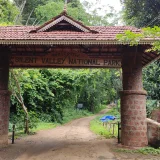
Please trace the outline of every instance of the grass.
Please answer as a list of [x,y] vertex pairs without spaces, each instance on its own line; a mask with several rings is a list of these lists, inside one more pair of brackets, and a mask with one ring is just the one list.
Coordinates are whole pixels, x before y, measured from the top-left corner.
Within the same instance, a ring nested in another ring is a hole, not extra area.
[[118,128],[116,124],[115,126],[114,135],[113,133],[113,129],[112,125],[110,129],[108,129],[108,127],[103,126],[102,122],[98,122],[101,120],[94,119],[96,120],[92,120],[90,123],[90,127],[91,131],[92,131],[96,134],[100,135],[106,138],[110,138],[117,137],[118,129],[116,128]]
[[92,113],[86,110],[82,110],[69,108],[67,109],[65,109],[64,113],[63,117],[64,115],[63,119],[62,124],[68,123],[69,122],[75,119],[76,119],[89,116],[94,115]]
[[134,150],[126,149],[117,149],[114,151],[118,152],[133,153],[140,153],[146,155],[150,155],[148,154],[153,155],[160,155],[160,148],[156,149],[151,147],[145,147],[143,148]]
[[31,128],[31,132],[36,132],[41,130],[45,130],[54,128],[59,124],[55,123],[51,123],[41,122],[39,123],[38,123],[37,127],[32,129]]
[[100,116],[98,116],[90,122],[90,127],[91,131],[92,131],[96,134],[100,135],[106,138],[110,138],[117,137],[118,133],[118,125],[116,124],[114,126],[114,134],[113,131],[113,125],[112,123],[118,123],[117,120],[107,122],[107,124],[106,122],[104,126],[103,124],[104,123],[100,121],[100,117],[101,118],[104,116],[108,115],[112,115],[118,117],[119,117],[119,113],[116,108],[113,108],[105,114]]
[[[86,110],[82,110],[70,108],[66,108],[64,111],[62,123],[61,124],[55,123],[42,122],[38,123],[37,124],[35,128],[30,129],[30,134],[35,134],[35,132],[37,132],[41,130],[45,130],[54,128],[59,125],[68,123],[69,122],[75,119],[76,119],[89,116],[93,115],[92,113]],[[15,136],[16,138],[19,137],[25,136],[27,135],[23,133],[25,132],[21,129],[18,130],[18,128],[15,132]],[[103,106],[105,105],[101,106],[101,110],[107,107]],[[12,126],[9,127],[12,128]],[[10,131],[12,130],[11,128]]]
[[99,106],[95,108],[95,113],[99,113],[101,110],[106,109],[106,105],[101,104],[100,106],[99,104]]
[[[36,128],[30,129],[30,133],[31,135],[36,133],[34,132],[37,132],[41,130],[45,130],[54,128],[59,124],[53,123],[39,122],[41,123],[38,123]],[[24,130],[20,129],[22,130],[16,130],[15,128],[15,139],[17,139],[19,137],[24,137],[28,135],[24,133]],[[10,131],[9,136],[11,139],[11,134],[12,134]]]
[[[31,129],[30,130],[30,134],[34,134],[39,131],[41,130],[45,130],[54,128],[59,125],[67,123],[75,119],[81,118],[84,117],[93,115],[93,114],[85,110],[71,109],[65,109],[63,120],[61,124],[57,123],[55,123],[41,122],[37,123],[36,127],[35,127]],[[19,137],[23,137],[28,135],[23,133],[25,132],[21,129],[17,129],[16,131],[15,129],[15,139]],[[11,123],[10,125],[10,132],[9,136],[11,137],[12,125]]]

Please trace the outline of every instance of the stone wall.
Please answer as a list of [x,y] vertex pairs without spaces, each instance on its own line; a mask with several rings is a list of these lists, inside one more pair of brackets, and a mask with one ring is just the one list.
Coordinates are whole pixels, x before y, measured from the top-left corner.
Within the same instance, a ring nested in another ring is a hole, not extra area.
[[[152,119],[160,123],[160,110],[158,109],[153,111],[152,110],[151,119]],[[159,105],[159,107],[160,107],[160,106]]]
[[148,139],[149,145],[150,145],[157,148],[160,147],[160,123],[157,122],[151,119],[148,118],[146,119],[147,123],[147,127]]

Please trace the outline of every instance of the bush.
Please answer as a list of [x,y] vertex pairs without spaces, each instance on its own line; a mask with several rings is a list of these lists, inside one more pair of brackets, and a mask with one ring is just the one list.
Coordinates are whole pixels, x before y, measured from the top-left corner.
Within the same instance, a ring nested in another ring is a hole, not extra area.
[[147,109],[147,117],[149,117],[150,119],[152,111],[156,109],[159,109],[160,107],[158,104],[158,100],[147,100],[146,111]]
[[68,122],[74,119],[77,119],[85,116],[89,116],[93,114],[92,113],[86,110],[81,109],[80,111],[80,109],[66,108],[65,110],[64,108],[63,117],[63,121],[62,122],[63,124]]
[[[25,115],[23,111],[22,110],[18,110],[20,111],[16,114],[11,113],[10,116],[10,121],[9,123],[10,125],[15,124],[16,126],[16,130],[24,130],[25,124]],[[37,124],[39,121],[38,117],[36,113],[32,111],[30,111],[29,114],[29,129],[35,128],[37,125]],[[9,131],[10,129],[11,125],[10,127],[9,125]]]
[[32,111],[30,111],[29,114],[29,129],[36,128],[39,121],[39,120],[37,115],[38,114]]
[[45,122],[49,123],[52,122],[52,116],[48,114],[44,113],[40,113],[42,114],[39,114],[38,119],[39,117],[40,122]]

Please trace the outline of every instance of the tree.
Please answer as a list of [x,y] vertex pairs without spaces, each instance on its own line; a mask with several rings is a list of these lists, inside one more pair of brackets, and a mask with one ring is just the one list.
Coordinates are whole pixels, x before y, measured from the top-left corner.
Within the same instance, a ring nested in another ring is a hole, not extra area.
[[[118,20],[119,22],[120,16],[119,18],[120,13],[117,13],[115,9],[113,7],[109,6],[95,7],[92,6],[99,6],[99,1],[93,2],[88,1],[90,0],[84,0],[82,4],[83,4],[83,6],[88,14],[88,18],[87,16],[90,25],[97,26],[109,26],[118,25]],[[104,13],[103,15],[99,14],[103,12]]]
[[[43,23],[56,16],[63,11],[64,5],[64,0],[51,0],[53,1],[45,0],[23,0],[14,0],[14,1],[22,13],[21,12],[22,20],[19,18],[20,21],[25,25],[34,25]],[[85,21],[86,17],[87,16],[83,14],[86,13],[82,5],[79,0],[71,0],[69,1],[68,2],[68,9],[69,15],[71,15],[75,18],[81,21]]]
[[[99,8],[95,9],[91,12],[87,12],[87,11],[91,4],[87,2],[86,2],[82,5],[79,0],[71,0],[73,1],[69,1],[67,7],[67,11],[68,15],[79,21],[83,22],[86,25],[100,26],[101,25],[115,25],[117,21],[117,16],[115,16],[116,14],[113,8],[111,8],[109,12],[105,12],[107,13],[103,16],[101,16],[98,14]],[[55,16],[56,16],[62,12],[64,7],[64,3],[62,0],[59,0],[55,1],[50,1],[44,5],[39,6],[35,9],[36,17],[36,23],[40,24],[44,23],[49,20]],[[112,22],[111,19],[111,18],[113,18]]]
[[[51,1],[47,3],[48,4],[42,5],[37,7],[35,11],[37,20],[36,20],[38,24],[42,24],[54,17],[60,14],[63,10],[64,6],[64,2],[60,1],[54,2]],[[67,11],[68,15],[72,16],[73,18],[86,24],[89,24],[88,19],[88,15],[80,2],[78,1],[72,2],[72,0],[69,4],[68,2]]]
[[160,100],[160,61],[156,61],[158,62],[155,62],[151,65],[144,69],[143,73],[144,79],[144,87],[148,92],[148,99],[156,100]]
[[[16,24],[22,23],[24,25],[37,25],[42,24],[61,13],[63,10],[65,3],[64,5],[64,0],[51,0],[53,1],[47,0],[33,0],[35,1],[29,0],[14,0],[14,1],[20,12],[15,21]],[[95,5],[93,4],[85,1],[83,5],[82,3],[81,5],[80,0],[69,0],[67,6],[67,11],[68,15],[73,17],[75,19],[82,22],[86,25],[113,25],[118,24],[118,17],[114,9],[110,7],[107,8],[106,14],[104,16],[100,16],[98,13],[100,9],[101,8],[95,9],[91,12],[87,12],[91,5]],[[109,12],[108,13],[108,8],[109,8]]]
[[[129,41],[131,45],[137,45],[140,40],[144,38],[150,38],[155,39],[155,43],[154,41],[152,48],[151,48],[147,51],[151,51],[160,53],[160,40],[156,40],[160,38],[160,27],[160,11],[159,13],[160,7],[160,1],[158,0],[133,0],[135,1],[129,0],[121,0],[122,3],[124,8],[124,20],[127,24],[132,25],[137,27],[141,27],[150,26],[141,30],[144,32],[140,33],[141,34],[136,34],[130,31],[126,31],[124,35],[116,36],[124,42],[128,41],[127,42]],[[148,92],[149,94],[148,99],[160,100],[159,91],[159,76],[160,72],[159,65],[159,61],[151,64],[145,68],[143,73],[144,77],[144,87]]]
[[13,24],[15,17],[18,15],[19,11],[15,4],[8,0],[0,0],[0,23],[4,25],[5,24]]
[[10,70],[10,74],[11,72],[10,76],[11,80],[10,78],[10,88],[12,92],[13,96],[15,96],[15,97],[20,104],[25,114],[25,126],[24,133],[30,134],[29,133],[29,116],[27,108],[24,103],[23,94],[22,96],[20,84],[17,78],[17,75],[18,71],[17,73],[12,70]]
[[[47,69],[33,70],[20,70],[20,74],[16,79],[12,73],[12,77],[15,79],[10,79],[13,94],[11,100],[11,114],[21,115],[21,122],[23,119],[24,111],[22,107],[26,104],[29,117],[29,126],[30,128],[31,118],[30,113],[35,116],[39,117],[40,120],[43,115],[47,115],[50,117],[50,121],[57,122],[61,123],[63,120],[65,109],[70,109],[74,110],[77,103],[84,103],[85,109],[89,111],[94,112],[102,105],[100,104],[106,104],[111,102],[118,98],[117,92],[120,90],[121,86],[119,83],[119,75],[115,72],[108,69],[83,69],[79,70],[63,69]],[[14,70],[15,73],[19,72],[19,70]]]
[[140,28],[148,26],[152,27],[156,25],[159,26],[160,26],[160,22],[159,24],[160,18],[160,11],[159,13],[160,7],[160,1],[158,0],[121,0],[121,2],[123,6],[123,15],[124,21],[125,21],[127,25],[135,26],[139,28]]
[[14,0],[14,1],[16,5],[19,9],[21,11],[19,16],[17,18],[16,22],[19,23],[21,22],[22,24],[26,25],[30,24],[31,25],[33,24],[36,18],[35,16],[35,12],[34,12],[36,7],[40,5],[42,5],[47,4],[45,3],[49,1],[43,0]]

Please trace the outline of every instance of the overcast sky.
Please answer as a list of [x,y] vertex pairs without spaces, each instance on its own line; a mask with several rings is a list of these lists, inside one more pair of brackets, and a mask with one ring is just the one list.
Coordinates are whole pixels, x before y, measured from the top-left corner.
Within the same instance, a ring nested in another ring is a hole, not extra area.
[[[97,1],[99,5],[99,6],[98,5],[94,6],[98,8],[98,7],[101,7],[101,9],[104,5],[108,5],[113,6],[116,11],[120,11],[121,9],[121,5],[120,0],[86,0],[89,2],[96,2]],[[83,2],[83,0],[79,0],[82,2]]]

